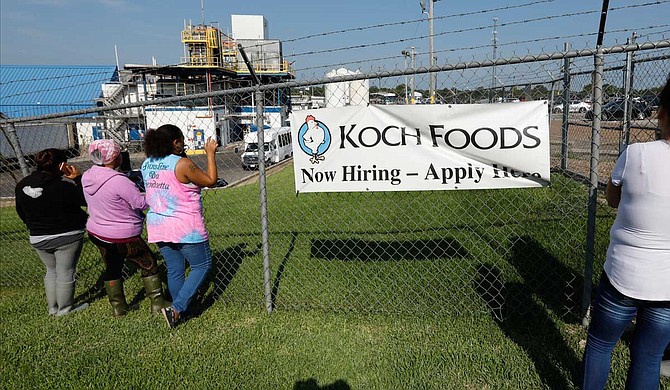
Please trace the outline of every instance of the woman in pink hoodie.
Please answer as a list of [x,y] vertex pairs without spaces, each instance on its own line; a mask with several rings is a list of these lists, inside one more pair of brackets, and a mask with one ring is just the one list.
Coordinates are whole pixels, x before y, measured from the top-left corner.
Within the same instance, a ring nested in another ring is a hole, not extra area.
[[122,282],[122,269],[126,258],[135,263],[141,271],[142,279],[146,294],[151,300],[151,311],[158,314],[162,308],[171,304],[163,298],[163,290],[155,257],[141,235],[143,229],[144,215],[143,211],[148,207],[144,195],[126,175],[117,171],[122,159],[119,146],[114,140],[95,140],[89,147],[89,154],[94,165],[82,175],[82,185],[88,206],[89,218],[86,226],[90,240],[98,247],[106,266],[103,278],[106,291],[115,317],[124,316],[128,310]]

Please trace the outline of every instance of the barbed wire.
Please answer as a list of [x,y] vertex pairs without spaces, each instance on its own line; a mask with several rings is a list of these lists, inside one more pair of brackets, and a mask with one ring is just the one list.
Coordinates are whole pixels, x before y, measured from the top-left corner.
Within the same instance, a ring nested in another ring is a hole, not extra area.
[[[283,56],[286,58],[293,58],[311,55],[330,53],[347,50],[367,48],[386,45],[401,43],[415,40],[428,38],[429,34],[417,37],[403,38],[395,40],[354,45],[336,48],[317,50],[288,55]],[[602,12],[598,10],[583,11],[560,14],[509,22],[498,25],[498,27],[503,27],[537,22],[562,18],[587,15]],[[434,33],[432,37],[454,34],[490,29],[493,25],[487,24],[488,25],[460,29]],[[623,6],[611,8],[610,11],[641,7],[645,6],[658,5],[670,2],[670,0],[658,0],[657,2]]]
[[[371,25],[351,28],[326,32],[304,36],[281,41],[287,43],[320,37],[356,31],[361,31],[378,28],[416,23],[425,21],[424,18],[410,20]],[[526,7],[556,1],[554,0],[541,0],[528,3],[495,8],[461,13],[442,16],[434,16],[432,20],[437,20],[474,15]]]
[[[555,40],[591,36],[598,34],[596,33],[581,33],[559,36],[546,37],[523,40],[519,40],[499,43],[498,46],[506,46]],[[334,67],[347,64],[358,64],[383,61],[384,60],[396,59],[400,56],[395,55],[391,56],[379,57],[343,63],[333,63],[304,68],[295,69],[296,72],[302,72],[310,70]],[[74,84],[57,88],[35,90],[4,96],[2,98],[7,98],[26,95],[33,93],[67,89],[90,84],[105,82],[109,80],[95,80],[86,83]],[[453,48],[434,51],[434,53],[442,53],[459,52],[491,47],[489,43],[485,45],[481,45]],[[645,30],[646,29],[664,28],[670,26],[668,23],[664,25],[650,26],[635,28],[629,28],[613,30],[608,31],[611,33],[618,33]],[[60,79],[90,75],[108,74],[108,72],[92,72],[67,76],[57,76],[52,79]],[[25,79],[22,81],[33,81],[46,80],[50,78],[35,78],[31,79]],[[428,52],[417,52],[416,55],[421,55],[428,54]],[[19,82],[21,80],[14,80],[3,84]],[[205,85],[206,82],[193,84],[194,85]],[[83,102],[72,102],[69,104],[85,103]],[[641,35],[640,37],[648,36],[649,34]],[[661,32],[670,31],[670,30],[665,30]]]
[[648,34],[639,35],[639,38],[643,38],[648,37],[653,35],[662,34],[670,33],[670,29],[660,31],[647,33]]
[[[282,40],[283,44],[332,35],[341,34],[379,28],[418,23],[426,21],[427,19],[423,18],[409,20],[385,23],[378,24],[331,31],[317,34],[312,34],[286,40]],[[475,15],[508,10],[532,6],[541,4],[554,2],[556,0],[540,0],[522,4],[508,6],[468,12],[438,16],[434,16],[433,21],[438,20]],[[630,8],[634,8],[646,6],[658,5],[669,2],[670,0],[658,0],[656,1],[610,8],[610,11],[616,11]],[[590,11],[582,11],[586,14],[598,13],[602,11],[596,10]],[[250,47],[260,47],[267,44],[261,44],[247,46]],[[488,25],[481,28],[488,28],[492,26]],[[507,24],[502,24],[499,26],[504,26]],[[535,20],[529,19],[529,22]],[[542,20],[542,17],[537,20]]]
[[[328,53],[345,50],[385,45],[426,38],[429,36],[423,35],[422,36],[368,44],[355,45],[341,48],[328,49],[283,56],[289,58],[314,54]],[[319,36],[324,36],[349,32],[411,23],[423,20],[423,19],[365,26],[309,35],[284,41],[282,42],[290,42],[307,39]],[[441,19],[486,13],[536,5],[551,2],[555,0],[542,0],[523,4],[494,8],[483,10],[435,17],[434,19]],[[590,14],[600,11],[592,10],[546,16],[499,24],[500,27]],[[597,33],[584,33],[561,36],[547,37],[499,43],[498,46],[506,46],[580,37],[593,36]],[[12,80],[0,83],[0,85],[7,85],[22,82],[34,82],[51,79],[61,79],[91,75],[100,75],[110,73],[106,72],[88,72],[75,75],[25,79],[19,80]],[[29,91],[3,96],[5,98],[20,96],[47,91],[62,90],[94,83],[107,82],[111,80],[95,80],[89,82],[54,88]],[[646,6],[658,5],[670,2],[670,0],[660,0],[639,4],[634,4],[611,8],[610,11],[615,11]],[[490,47],[490,44],[471,46],[433,51],[433,53],[446,53],[480,49]],[[491,25],[486,25],[437,33],[432,35],[436,36],[488,29]],[[347,62],[347,64],[357,64],[398,58],[398,56],[377,57],[378,58]],[[345,64],[341,63],[331,64],[295,69],[296,72],[335,66]],[[640,30],[640,29],[627,29],[611,30],[610,33],[616,33]],[[664,28],[669,25],[661,25],[659,26],[649,26],[641,29]],[[640,37],[663,33],[670,30],[645,34]],[[418,52],[417,55],[429,54],[426,52]],[[258,64],[262,59],[251,61]]]
[[[558,36],[546,37],[498,43],[497,46],[505,46],[532,43],[536,43],[546,41],[566,39],[593,36],[597,35],[597,32],[593,32],[589,33],[583,33]],[[328,64],[324,65],[320,65],[304,68],[295,69],[296,72],[302,72],[315,69],[330,68],[347,64],[358,64],[372,62],[377,62],[392,59],[397,59],[401,56],[395,55],[391,56],[379,57],[355,61]],[[434,54],[440,53],[459,52],[486,48],[490,48],[492,44],[481,45],[453,48],[433,51]],[[670,26],[670,24],[665,24],[665,25],[641,27],[642,28],[629,28],[613,30],[608,31],[611,33],[618,33],[638,31],[646,29],[661,28]],[[416,52],[415,55],[425,55],[430,53],[421,51],[422,52]]]

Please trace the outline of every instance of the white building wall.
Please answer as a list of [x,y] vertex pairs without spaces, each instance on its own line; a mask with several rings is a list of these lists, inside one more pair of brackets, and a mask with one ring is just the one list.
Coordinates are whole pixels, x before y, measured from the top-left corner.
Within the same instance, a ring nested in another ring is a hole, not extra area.
[[268,23],[264,16],[260,15],[231,15],[231,23],[232,35],[234,39],[263,39],[261,40],[269,39],[268,27]]
[[99,126],[99,124],[88,122],[80,122],[76,123],[78,140],[82,153],[85,151],[87,153],[88,149],[88,145],[93,141],[93,126]]
[[216,140],[216,115],[210,111],[208,107],[196,107],[192,108],[184,107],[158,107],[155,106],[146,108],[146,121],[148,130],[155,129],[165,124],[172,124],[180,128],[184,135],[185,144],[189,150],[200,150],[204,149],[204,143],[209,136]]
[[[263,114],[263,122],[265,126],[269,126],[271,128],[283,127],[284,123],[285,114],[280,106],[265,106]],[[240,106],[237,109],[238,124],[246,126],[245,135],[250,126],[256,124],[256,111],[254,106]]]
[[[144,92],[151,89],[150,85],[145,86],[140,84],[130,84],[124,85],[120,83],[106,83],[102,85],[102,90],[103,98],[107,99],[107,104],[111,104],[116,105],[120,104],[135,103],[141,101],[147,101],[149,94]],[[126,114],[131,115],[139,115],[141,108],[126,108]],[[112,95],[113,99],[109,100]],[[155,91],[155,84],[153,88]]]

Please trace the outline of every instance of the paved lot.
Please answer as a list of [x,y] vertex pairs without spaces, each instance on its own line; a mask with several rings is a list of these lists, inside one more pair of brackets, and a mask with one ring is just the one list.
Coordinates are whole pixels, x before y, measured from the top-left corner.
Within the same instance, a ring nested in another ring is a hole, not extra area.
[[[591,122],[586,120],[581,116],[574,116],[569,120],[568,137],[568,157],[567,166],[568,170],[586,177],[590,176],[590,162],[592,135]],[[621,121],[604,121],[602,124],[600,150],[600,158],[598,166],[599,181],[606,181],[610,175],[619,153],[619,145],[621,134]],[[656,116],[649,119],[632,121],[629,139],[631,143],[653,141],[655,137],[655,130],[658,126]],[[560,161],[562,130],[562,121],[554,116],[550,128],[551,150],[551,167],[560,167]]]

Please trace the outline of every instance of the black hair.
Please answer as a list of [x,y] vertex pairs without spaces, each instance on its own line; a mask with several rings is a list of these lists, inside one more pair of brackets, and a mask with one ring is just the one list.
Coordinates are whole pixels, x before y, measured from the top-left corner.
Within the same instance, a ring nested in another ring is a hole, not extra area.
[[161,126],[154,130],[150,130],[145,134],[144,143],[145,156],[157,158],[164,157],[173,153],[174,149],[173,142],[174,140],[183,139],[183,132],[176,126],[171,124],[167,124]]
[[661,91],[659,95],[659,107],[663,107],[664,111],[665,111],[666,115],[670,115],[670,77],[669,77],[664,87]]
[[64,150],[53,148],[48,148],[37,153],[34,159],[36,166],[36,171],[46,172],[51,174],[54,176],[61,176],[60,164],[67,162],[66,154]]

